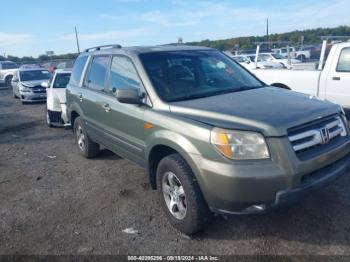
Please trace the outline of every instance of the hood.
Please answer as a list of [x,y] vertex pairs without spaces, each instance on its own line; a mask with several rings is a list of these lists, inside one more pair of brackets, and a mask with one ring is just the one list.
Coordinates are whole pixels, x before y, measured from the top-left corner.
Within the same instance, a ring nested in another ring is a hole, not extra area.
[[39,80],[25,81],[21,81],[22,84],[28,87],[32,87],[41,86],[42,81],[43,82],[45,82],[49,81],[48,79],[46,80]]
[[266,87],[249,90],[204,98],[170,103],[170,112],[217,127],[232,129],[248,130],[260,132],[267,136],[283,136],[287,135],[287,129],[293,127],[313,121],[320,118],[340,112],[340,107],[332,103],[326,101],[322,101],[315,97],[283,89],[271,87]]

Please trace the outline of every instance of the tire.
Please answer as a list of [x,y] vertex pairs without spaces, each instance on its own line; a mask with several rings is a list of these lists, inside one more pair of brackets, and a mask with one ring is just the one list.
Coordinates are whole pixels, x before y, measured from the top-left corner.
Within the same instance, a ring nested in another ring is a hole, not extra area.
[[173,227],[188,235],[194,234],[200,231],[209,223],[212,214],[209,209],[191,169],[184,159],[178,154],[172,154],[162,159],[159,164],[157,170],[157,185],[159,198],[163,209]]
[[50,110],[47,109],[46,112],[46,122],[48,127],[52,128],[53,127],[52,122],[51,113],[50,115]]
[[5,84],[8,89],[11,89],[12,87],[11,81],[13,77],[14,76],[7,76],[5,79]]
[[93,158],[97,156],[99,152],[99,144],[93,141],[88,137],[85,126],[81,117],[77,117],[74,122],[74,130],[75,140],[78,147],[79,153],[86,158]]

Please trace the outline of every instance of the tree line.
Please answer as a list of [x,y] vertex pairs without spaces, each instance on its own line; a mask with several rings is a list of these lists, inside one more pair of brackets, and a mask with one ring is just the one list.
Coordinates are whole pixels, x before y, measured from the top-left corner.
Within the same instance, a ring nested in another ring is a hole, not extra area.
[[50,56],[52,57],[45,55],[41,55],[37,58],[31,57],[33,56],[28,56],[20,57],[9,55],[5,58],[4,56],[0,56],[0,61],[4,61],[7,60],[15,62],[20,64],[23,63],[43,63],[48,62],[54,60],[65,60],[76,59],[78,55],[78,53],[67,53],[69,54],[56,55]]
[[208,39],[197,42],[189,42],[185,44],[203,46],[215,48],[221,50],[235,50],[238,48],[241,50],[246,50],[255,49],[256,47],[255,42],[264,42],[268,40],[276,42],[290,42],[290,44],[295,46],[306,45],[312,45],[321,44],[321,36],[350,36],[350,26],[340,26],[335,28],[321,28],[305,30],[296,30],[291,32],[275,34],[271,34],[267,39],[267,36],[253,36],[239,37],[221,40],[210,40]]
[[[301,44],[308,45],[321,44],[321,36],[350,36],[350,26],[340,26],[333,28],[321,28],[305,30],[297,30],[290,32],[269,35],[268,40],[276,42],[289,41],[291,45],[300,46]],[[234,50],[238,48],[241,50],[247,50],[256,48],[255,42],[263,42],[267,40],[267,36],[246,36],[244,37],[238,37],[221,40],[210,40],[208,39],[196,42],[187,42],[188,45],[196,45],[210,47],[222,50]],[[76,53],[68,53],[70,54],[56,55],[50,57],[46,55],[40,55],[37,59],[30,56],[19,57],[10,55],[6,57],[0,56],[0,61],[8,60],[19,63],[44,63],[53,60],[74,59],[79,55]]]

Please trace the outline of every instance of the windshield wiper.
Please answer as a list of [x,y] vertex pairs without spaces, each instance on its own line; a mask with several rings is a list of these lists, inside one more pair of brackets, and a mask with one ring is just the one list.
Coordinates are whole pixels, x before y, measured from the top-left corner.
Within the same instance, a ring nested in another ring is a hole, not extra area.
[[189,100],[203,98],[207,97],[220,95],[222,94],[231,93],[239,91],[242,91],[239,89],[234,88],[236,89],[228,89],[216,91],[215,92],[211,92],[203,94],[195,94],[181,97],[170,100],[167,102],[173,102]]
[[248,90],[260,88],[264,87],[265,86],[241,86],[240,88],[239,86],[239,91],[243,91]]
[[241,86],[238,88],[226,89],[222,90],[218,90],[216,91],[203,94],[195,94],[181,97],[170,100],[167,102],[174,102],[190,100],[195,99],[203,98],[207,97],[220,95],[224,94],[237,92],[242,91],[259,88],[261,88],[264,86]]

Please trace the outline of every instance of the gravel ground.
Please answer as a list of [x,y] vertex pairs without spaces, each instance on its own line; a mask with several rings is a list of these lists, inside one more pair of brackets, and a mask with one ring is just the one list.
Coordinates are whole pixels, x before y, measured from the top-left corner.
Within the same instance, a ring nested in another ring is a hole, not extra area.
[[[350,254],[350,175],[346,174],[332,185],[314,194],[298,205],[289,209],[263,215],[225,217],[217,216],[204,232],[192,238],[182,235],[170,226],[158,203],[157,194],[149,187],[146,171],[131,162],[105,150],[94,160],[84,159],[78,155],[71,131],[58,128],[48,128],[45,124],[45,104],[22,105],[19,101],[12,98],[10,91],[0,90],[0,254],[156,254],[160,255],[175,254],[211,254],[216,255],[239,254]],[[127,234],[122,231],[127,228],[137,229],[139,234]]]

